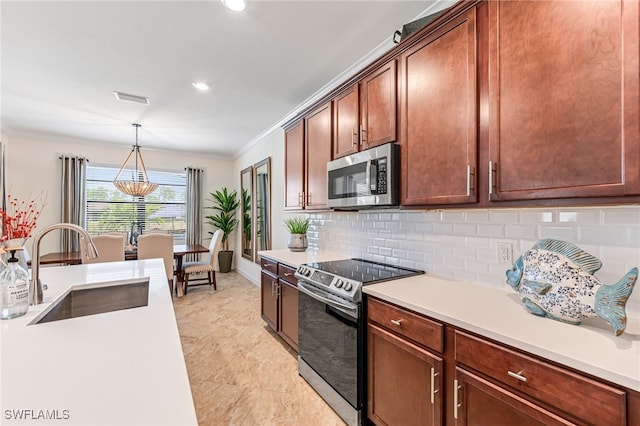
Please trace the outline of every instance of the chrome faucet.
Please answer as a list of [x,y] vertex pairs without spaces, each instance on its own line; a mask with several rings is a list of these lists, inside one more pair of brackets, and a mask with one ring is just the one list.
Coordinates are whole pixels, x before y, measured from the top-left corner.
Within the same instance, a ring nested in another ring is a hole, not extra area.
[[39,268],[40,264],[39,255],[39,250],[40,241],[45,235],[51,231],[59,229],[67,229],[76,231],[80,236],[80,242],[85,244],[80,249],[84,249],[88,259],[95,259],[98,255],[97,250],[90,236],[85,229],[77,225],[69,223],[58,223],[49,226],[41,230],[34,238],[33,247],[32,274],[29,289],[29,305],[34,305],[41,304],[43,300],[43,287],[42,282],[39,278]]

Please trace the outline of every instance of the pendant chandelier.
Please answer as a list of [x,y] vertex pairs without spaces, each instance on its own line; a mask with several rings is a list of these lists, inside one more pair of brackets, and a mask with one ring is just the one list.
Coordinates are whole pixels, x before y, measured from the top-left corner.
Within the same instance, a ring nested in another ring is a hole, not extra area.
[[[157,188],[158,184],[149,182],[145,166],[140,152],[140,148],[138,144],[138,129],[142,125],[135,123],[133,125],[136,130],[136,135],[135,144],[113,182],[117,189],[128,195],[142,197],[150,194]],[[135,173],[132,180],[119,179],[123,171],[134,154],[135,154]]]

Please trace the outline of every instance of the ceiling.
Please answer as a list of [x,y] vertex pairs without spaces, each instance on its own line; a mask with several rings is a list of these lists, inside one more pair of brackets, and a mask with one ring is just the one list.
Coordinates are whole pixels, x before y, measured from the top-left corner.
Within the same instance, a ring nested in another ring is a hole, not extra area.
[[[244,12],[231,12],[218,1],[3,1],[1,5],[1,129],[10,139],[12,135],[46,135],[73,140],[131,145],[135,139],[134,121],[143,125],[139,135],[140,145],[147,149],[164,149],[197,152],[233,158],[313,97],[332,81],[334,86],[358,70],[353,66],[375,51],[376,56],[393,46],[391,35],[406,23],[443,7],[440,1],[267,1],[249,0]],[[115,100],[113,91],[149,97],[149,106]],[[192,85],[192,81],[204,81],[210,85],[209,92],[199,92]]]

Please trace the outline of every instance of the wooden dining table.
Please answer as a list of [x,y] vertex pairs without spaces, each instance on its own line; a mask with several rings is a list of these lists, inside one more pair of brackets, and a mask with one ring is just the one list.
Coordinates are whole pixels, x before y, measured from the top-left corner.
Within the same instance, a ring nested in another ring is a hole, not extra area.
[[[183,297],[183,288],[182,284],[183,280],[182,267],[185,255],[203,253],[207,253],[210,249],[200,244],[175,244],[173,247],[173,253],[176,264],[176,276],[177,280],[176,291],[178,297]],[[57,264],[74,265],[81,264],[82,260],[80,252],[52,252],[40,256],[40,265],[46,265]],[[125,250],[125,260],[137,260],[137,250]]]

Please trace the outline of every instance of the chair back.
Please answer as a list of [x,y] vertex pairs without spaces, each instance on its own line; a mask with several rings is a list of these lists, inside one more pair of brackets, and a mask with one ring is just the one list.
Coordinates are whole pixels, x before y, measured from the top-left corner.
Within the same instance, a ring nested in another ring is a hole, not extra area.
[[124,253],[125,239],[123,235],[103,235],[98,235],[91,238],[98,252],[98,257],[93,259],[88,259],[84,250],[80,250],[83,264],[119,261],[124,261],[125,257]]
[[219,270],[218,263],[218,252],[221,250],[223,232],[218,229],[213,233],[209,247],[208,259],[206,261],[212,266],[213,270]]
[[165,233],[150,233],[146,234],[143,234],[138,237],[138,241],[137,258],[140,260],[144,259],[163,258],[167,277],[168,280],[172,280],[174,275],[173,262],[174,258],[173,253],[173,236]]

